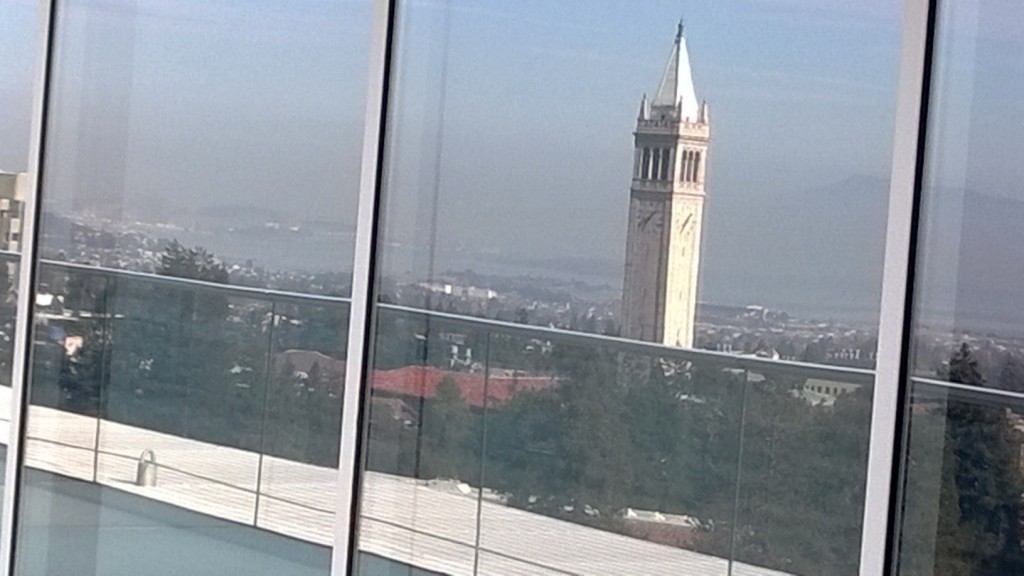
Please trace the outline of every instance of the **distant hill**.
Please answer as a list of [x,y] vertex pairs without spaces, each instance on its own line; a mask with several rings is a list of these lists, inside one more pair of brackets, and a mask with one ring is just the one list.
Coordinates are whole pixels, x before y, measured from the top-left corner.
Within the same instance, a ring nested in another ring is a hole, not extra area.
[[1002,336],[1024,336],[1024,236],[1024,200],[977,193],[968,191],[963,195],[963,217],[959,230],[960,239],[959,258],[951,259],[950,266],[956,266],[954,277],[956,282],[955,297],[955,324],[957,328],[985,334],[990,333]]
[[884,251],[888,188],[888,180],[864,176],[852,176],[825,186],[783,195],[745,195],[744,202],[708,199],[704,256],[703,261],[701,301],[719,304],[737,304],[758,303],[781,308],[805,317],[852,319],[868,319],[877,314]]

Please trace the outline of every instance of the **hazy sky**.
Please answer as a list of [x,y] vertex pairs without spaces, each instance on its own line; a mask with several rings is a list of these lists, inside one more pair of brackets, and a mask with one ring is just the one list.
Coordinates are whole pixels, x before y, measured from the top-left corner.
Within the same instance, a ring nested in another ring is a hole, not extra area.
[[[777,207],[854,175],[877,176],[884,191],[890,161],[899,39],[898,3],[868,3],[860,8],[819,2],[599,2],[516,2],[514,11],[504,2],[453,2],[444,121],[438,233],[440,262],[455,248],[486,249],[496,258],[574,256],[608,263],[614,274],[622,274],[633,134],[640,95],[655,92],[672,44],[677,17],[684,16],[696,90],[711,106],[712,140],[708,170],[702,300],[789,304],[815,290],[818,304],[847,304],[851,296],[862,306],[875,307],[878,277],[860,272],[850,282],[842,281],[845,248],[835,260],[828,256],[844,238],[777,238]],[[392,238],[414,243],[430,220],[441,77],[444,13],[436,2],[416,4],[402,21],[395,135],[390,177]],[[773,272],[805,261],[800,278]],[[872,253],[880,271],[881,252]],[[419,260],[408,267],[423,272]]]
[[[1014,322],[1024,326],[1024,255],[1016,242],[1006,243],[1006,238],[1016,238],[1024,208],[1024,127],[1024,67],[1024,4],[1011,0],[986,0],[948,4],[939,17],[941,33],[936,45],[936,68],[925,180],[924,223],[918,303],[920,320],[933,326],[946,326],[955,315],[959,327],[977,329],[992,326],[992,318],[1000,316],[1003,324]],[[1000,196],[1001,200],[979,200],[976,195]],[[961,237],[969,237],[974,240],[961,247]],[[1002,211],[990,209],[1001,205]]]
[[[709,162],[701,300],[725,302],[761,301],[781,305],[814,300],[813,307],[876,306],[881,244],[860,247],[850,241],[884,223],[884,196],[891,158],[902,1],[734,0],[699,2],[636,0],[551,1],[433,0],[402,3],[389,153],[387,239],[394,244],[423,246],[428,239],[435,177],[439,176],[437,251],[440,268],[570,258],[593,263],[595,277],[620,282],[636,111],[641,94],[656,91],[679,16],[685,19],[695,87],[711,107],[712,141]],[[49,205],[69,210],[73,195],[90,196],[89,171],[119,175],[116,193],[127,211],[155,210],[188,223],[210,207],[252,207],[352,226],[359,166],[370,8],[369,1],[73,0],[63,2],[51,123]],[[0,168],[23,168],[34,24],[30,0],[6,0],[0,33]],[[997,17],[953,20],[969,34],[978,25],[997,41],[1020,47],[1018,33]],[[810,215],[789,207],[822,203],[838,207],[810,238],[797,235]],[[425,271],[422,251],[398,250],[388,262],[394,273]],[[980,168],[987,188],[1011,189],[1018,172]],[[864,230],[842,219],[846,209],[871,212]],[[1001,168],[1014,153],[1001,148],[983,156]],[[992,56],[1019,71],[1020,61],[991,50]],[[1019,109],[1018,92],[994,91]],[[970,99],[970,89],[950,89],[950,94]],[[974,58],[959,51],[964,67]]]
[[2,8],[3,16],[0,20],[0,170],[19,171],[25,170],[29,132],[31,87],[34,62],[32,47],[35,36],[35,2],[28,0],[3,0]]

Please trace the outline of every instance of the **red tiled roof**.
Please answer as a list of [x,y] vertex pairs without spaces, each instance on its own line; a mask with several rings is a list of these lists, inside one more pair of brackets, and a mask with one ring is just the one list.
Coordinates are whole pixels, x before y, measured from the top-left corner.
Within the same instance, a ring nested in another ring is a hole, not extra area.
[[[444,377],[451,376],[460,391],[462,397],[470,406],[483,407],[484,374],[474,374],[417,365],[412,365],[396,369],[373,371],[371,387],[375,390],[418,398],[431,398],[436,395],[437,388]],[[518,390],[543,390],[557,385],[557,378],[550,376],[491,376],[487,382],[489,402],[493,404],[506,403]],[[290,362],[296,370],[309,372],[314,363],[319,364],[321,369],[327,371],[338,391],[343,387],[345,368],[345,362],[318,352],[298,349],[285,351],[278,354],[277,362]]]
[[[462,398],[471,406],[482,407],[484,403],[484,375],[443,370],[438,368],[419,366],[408,366],[397,369],[373,371],[371,389],[420,398],[430,398],[436,395],[438,385],[446,376],[452,379],[460,391]],[[503,403],[508,401],[517,390],[540,390],[553,387],[558,382],[555,377],[537,376],[495,377],[491,376],[487,383],[489,403]]]

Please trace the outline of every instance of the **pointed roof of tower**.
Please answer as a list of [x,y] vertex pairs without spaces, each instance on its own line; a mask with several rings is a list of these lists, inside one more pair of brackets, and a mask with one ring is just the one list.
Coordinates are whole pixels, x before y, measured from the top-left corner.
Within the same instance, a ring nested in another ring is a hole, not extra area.
[[670,57],[666,66],[660,86],[652,103],[652,107],[674,107],[679,106],[682,120],[687,118],[691,121],[698,121],[699,103],[696,97],[691,72],[682,21],[680,21]]

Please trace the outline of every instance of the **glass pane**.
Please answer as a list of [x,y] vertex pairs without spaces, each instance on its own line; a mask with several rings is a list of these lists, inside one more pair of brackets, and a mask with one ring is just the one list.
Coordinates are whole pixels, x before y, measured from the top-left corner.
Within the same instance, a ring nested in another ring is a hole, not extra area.
[[761,5],[729,1],[689,7],[683,24],[677,3],[622,0],[506,3],[471,0],[439,3],[399,2],[386,139],[378,289],[358,546],[364,553],[449,574],[857,574],[859,553],[902,5],[898,2]]
[[[22,223],[24,202],[28,193],[29,144],[36,69],[38,62],[38,3],[30,0],[13,0],[4,4],[4,14],[0,21],[0,476],[5,470],[8,440],[10,435],[12,368],[19,268],[19,256],[22,246]],[[0,477],[0,491],[3,487],[4,479]]]
[[1021,554],[1020,495],[1024,490],[1021,451],[1024,441],[1020,423],[1024,420],[1024,399],[1007,399],[980,392],[951,389],[941,383],[922,380],[912,383],[908,431],[906,439],[907,460],[904,465],[904,493],[900,537],[899,572],[905,574],[1016,574],[1024,570],[1024,558]]
[[1024,106],[1017,95],[1024,86],[1024,40],[1020,33],[1024,5],[1000,0],[940,3],[937,22],[934,69],[922,198],[922,220],[913,321],[908,435],[903,439],[903,517],[899,537],[899,571],[906,574],[1009,574],[1024,571],[1021,452],[1024,447],[1020,414],[1024,399],[1024,354],[1020,344],[1024,329],[1020,217],[1024,214],[1024,191],[1019,156],[1024,147]]
[[370,20],[370,1],[330,2],[319,0],[253,3],[230,0],[172,3],[144,0],[69,0],[58,3],[47,139],[35,331],[17,565],[18,574],[327,574],[330,568],[355,219]]

